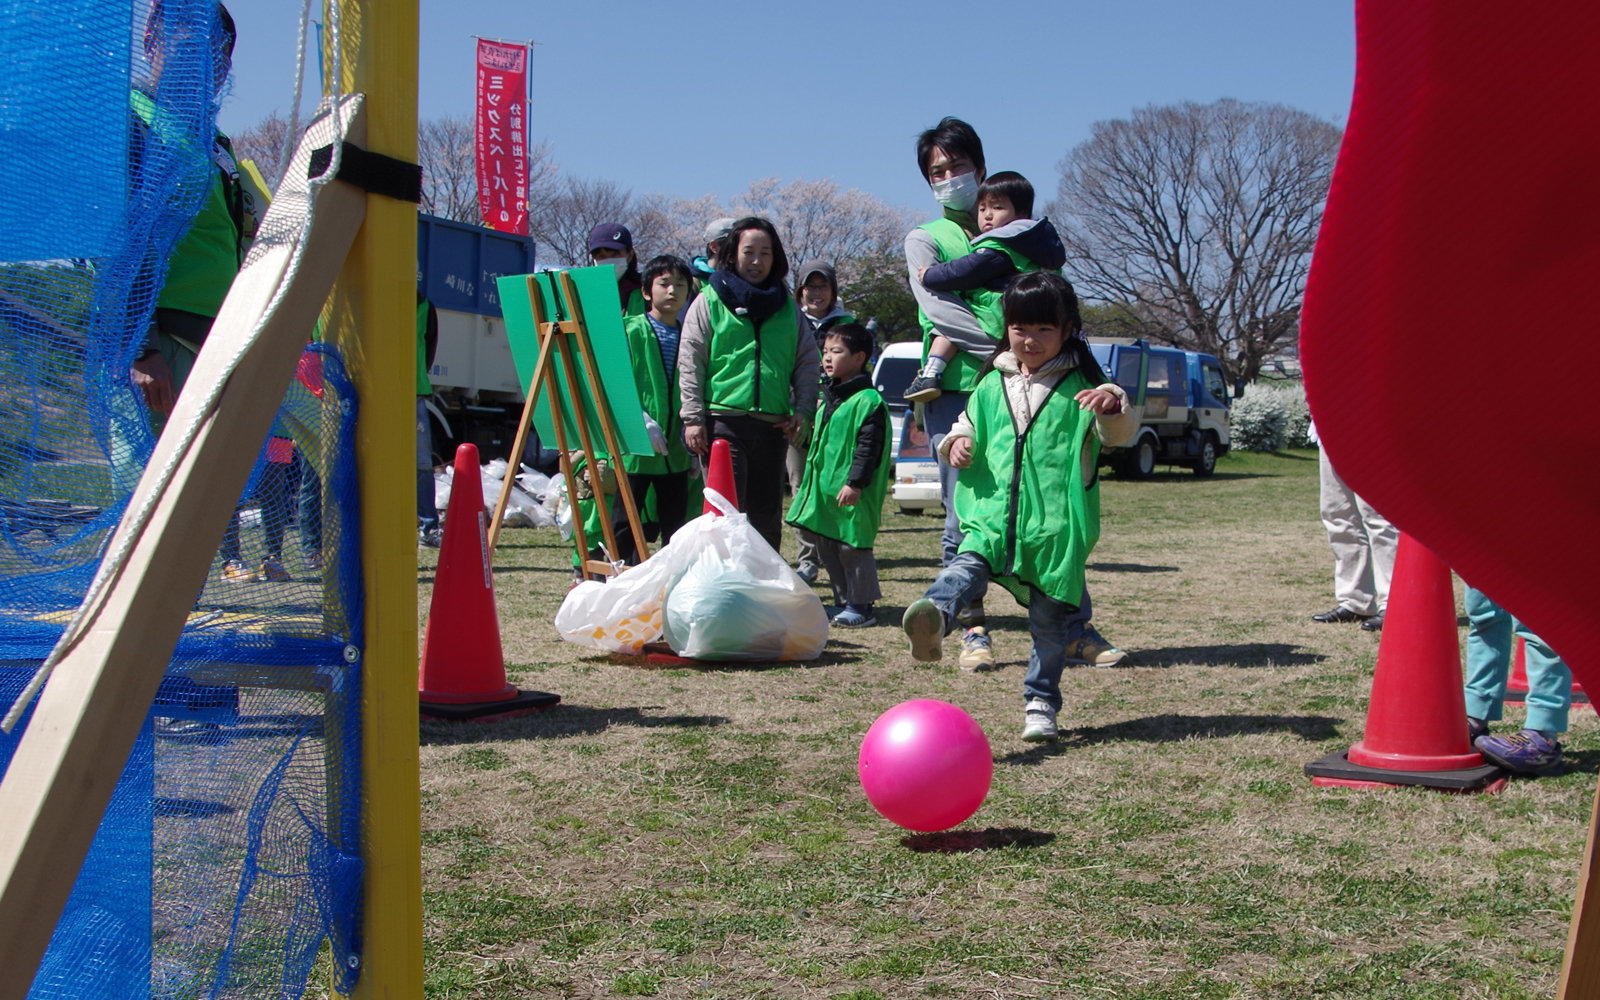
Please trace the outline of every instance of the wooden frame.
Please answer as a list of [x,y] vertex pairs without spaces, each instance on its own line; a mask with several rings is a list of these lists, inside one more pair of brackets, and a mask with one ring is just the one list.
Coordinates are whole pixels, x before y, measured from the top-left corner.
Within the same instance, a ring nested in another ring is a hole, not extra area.
[[[542,391],[548,399],[563,478],[574,520],[574,537],[581,575],[587,580],[595,573],[608,576],[620,571],[612,564],[588,558],[589,546],[578,505],[577,488],[568,448],[569,441],[555,375],[558,362],[570,399],[581,399],[574,352],[581,358],[585,383],[596,406],[600,435],[613,462],[617,493],[622,500],[640,561],[650,554],[633,494],[620,458],[622,453],[609,400],[603,390],[576,287],[565,270],[554,277],[556,320],[550,320],[534,275],[526,277],[539,348],[499,498],[494,509],[488,536],[488,549],[492,559],[515,477],[513,472],[525,446],[537,401]],[[604,513],[600,520],[606,550],[615,558],[618,549],[595,456],[594,435],[581,405],[574,405],[576,429],[585,458],[593,497]],[[559,318],[562,312],[570,313],[570,318]]]

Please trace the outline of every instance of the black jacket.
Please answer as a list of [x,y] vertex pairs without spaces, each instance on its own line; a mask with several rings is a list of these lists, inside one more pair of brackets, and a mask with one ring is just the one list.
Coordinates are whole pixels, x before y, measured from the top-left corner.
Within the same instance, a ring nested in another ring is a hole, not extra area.
[[[880,461],[884,460],[889,425],[886,407],[879,406],[864,422],[858,432],[853,456],[847,478],[847,485],[859,489],[865,488],[871,481]],[[864,372],[842,384],[835,378],[827,378],[823,385],[823,413],[818,422],[831,418],[838,407],[856,393],[872,387],[870,376]]]

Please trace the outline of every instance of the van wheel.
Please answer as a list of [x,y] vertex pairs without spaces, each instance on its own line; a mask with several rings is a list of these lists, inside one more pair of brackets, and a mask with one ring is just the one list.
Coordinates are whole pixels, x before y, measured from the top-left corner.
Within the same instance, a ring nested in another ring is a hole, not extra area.
[[915,508],[904,505],[899,505],[898,509],[898,513],[903,516],[921,516],[922,512],[921,508]]
[[1215,436],[1210,432],[1206,432],[1203,436],[1200,456],[1194,470],[1197,477],[1209,477],[1214,473],[1216,465],[1218,446]]
[[1121,476],[1132,479],[1147,479],[1153,474],[1156,462],[1156,450],[1153,438],[1147,435],[1140,438],[1124,456],[1118,470]]

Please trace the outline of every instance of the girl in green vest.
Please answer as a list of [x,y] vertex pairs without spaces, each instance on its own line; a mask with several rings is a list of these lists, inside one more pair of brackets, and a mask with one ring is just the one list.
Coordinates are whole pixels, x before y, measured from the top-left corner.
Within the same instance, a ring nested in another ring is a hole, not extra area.
[[1028,608],[1032,643],[1029,670],[1024,682],[1025,741],[1055,739],[1060,701],[1059,679],[1066,662],[1084,662],[1104,644],[1089,625],[1084,590],[1085,563],[1099,535],[1098,457],[1101,446],[1117,446],[1132,438],[1139,425],[1121,388],[1105,381],[1086,344],[1076,336],[1082,324],[1073,287],[1057,274],[1033,271],[1013,279],[1002,300],[1009,349],[997,354],[983,371],[963,413],[939,447],[946,461],[960,470],[954,499],[964,537],[957,554],[902,619],[916,660],[940,660],[942,637],[957,625],[957,611],[984,593],[992,577]]
[[890,467],[887,445],[889,423],[887,407],[865,371],[873,346],[873,336],[861,325],[849,322],[833,326],[825,336],[822,357],[824,374],[822,411],[812,435],[801,481],[796,487],[788,519],[802,539],[810,543],[827,570],[839,612],[831,621],[838,628],[857,628],[875,625],[874,604],[880,593],[873,547],[888,486]]
[[685,314],[679,357],[679,384],[686,443],[691,450],[707,456],[712,439],[729,442],[739,509],[774,550],[780,547],[782,531],[782,502],[787,440],[805,439],[816,406],[819,365],[817,344],[785,283],[789,268],[780,238],[770,221],[750,216],[735,223],[717,255],[715,272]]
[[[1034,190],[1025,177],[1013,171],[1003,171],[985,179],[979,186],[976,214],[981,236],[972,243],[972,252],[943,263],[919,269],[919,281],[931,291],[962,294],[985,329],[997,342],[1005,336],[1000,307],[1001,292],[1017,273],[1038,270],[1058,271],[1065,264],[1065,251],[1058,234],[1048,219],[1033,220]],[[961,350],[955,342],[934,333],[923,370],[904,391],[909,402],[929,402],[942,394],[940,383],[945,367]]]

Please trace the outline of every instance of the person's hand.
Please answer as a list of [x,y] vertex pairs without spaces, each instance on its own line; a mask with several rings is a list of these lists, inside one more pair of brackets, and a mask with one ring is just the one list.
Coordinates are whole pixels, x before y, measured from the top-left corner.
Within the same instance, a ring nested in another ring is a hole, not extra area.
[[842,507],[847,507],[856,505],[859,500],[861,494],[861,490],[846,484],[838,493],[836,499],[837,503]]
[[953,439],[948,451],[948,461],[951,466],[960,469],[968,468],[972,462],[972,439],[963,435]]
[[175,395],[171,372],[162,354],[155,352],[144,358],[133,362],[130,371],[130,378],[134,386],[141,389],[149,410],[160,413],[170,413],[175,403]]
[[929,267],[925,266],[920,268],[917,273],[918,283],[924,283],[924,276]]
[[708,455],[710,450],[709,441],[709,436],[705,427],[700,424],[694,424],[685,427],[684,434],[685,445],[691,451],[703,455]]
[[1086,389],[1079,392],[1074,398],[1081,408],[1091,411],[1099,415],[1108,415],[1122,412],[1120,400],[1115,394],[1103,389]]

